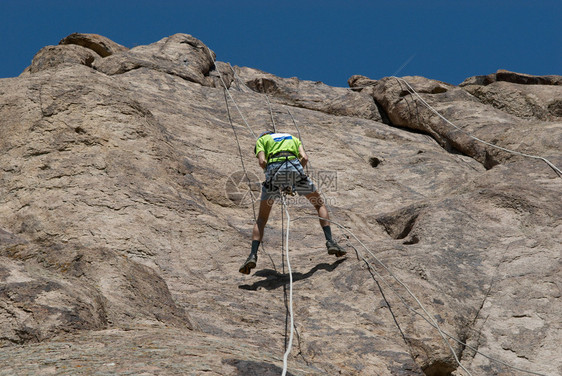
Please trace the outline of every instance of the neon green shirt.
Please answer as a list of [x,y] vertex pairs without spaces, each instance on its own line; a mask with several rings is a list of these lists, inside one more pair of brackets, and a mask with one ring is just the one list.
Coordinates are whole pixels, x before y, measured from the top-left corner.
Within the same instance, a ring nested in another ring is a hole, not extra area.
[[256,142],[256,150],[255,148],[256,157],[261,150],[265,153],[266,161],[270,163],[278,161],[283,161],[287,158],[285,156],[269,159],[271,156],[283,151],[288,151],[294,154],[294,156],[289,156],[288,159],[293,159],[297,158],[296,156],[300,157],[299,150],[298,150],[301,145],[301,141],[297,138],[287,133],[273,133],[271,134],[267,134],[259,138]]

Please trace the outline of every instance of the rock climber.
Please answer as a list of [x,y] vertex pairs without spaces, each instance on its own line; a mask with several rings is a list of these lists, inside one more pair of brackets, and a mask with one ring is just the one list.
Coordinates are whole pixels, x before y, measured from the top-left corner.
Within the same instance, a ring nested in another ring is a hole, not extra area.
[[276,198],[279,198],[282,192],[292,194],[297,193],[306,197],[316,209],[325,237],[328,254],[340,257],[348,253],[332,239],[328,210],[320,194],[312,181],[303,171],[309,159],[299,139],[287,133],[265,132],[258,137],[254,150],[260,166],[265,171],[265,180],[262,186],[258,216],[253,228],[251,250],[250,255],[239,270],[242,274],[249,274],[252,268],[256,267],[258,250],[271,209]]

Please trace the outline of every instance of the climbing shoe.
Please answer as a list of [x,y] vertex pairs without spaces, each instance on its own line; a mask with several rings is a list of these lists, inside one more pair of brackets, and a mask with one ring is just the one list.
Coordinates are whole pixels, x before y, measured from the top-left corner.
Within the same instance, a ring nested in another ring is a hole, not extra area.
[[242,266],[239,270],[240,273],[245,274],[250,274],[251,270],[252,269],[256,267],[257,259],[257,255],[253,254],[250,254],[250,255]]
[[328,254],[333,254],[337,257],[339,257],[344,256],[347,252],[340,246],[334,241],[327,240],[326,245],[328,251]]

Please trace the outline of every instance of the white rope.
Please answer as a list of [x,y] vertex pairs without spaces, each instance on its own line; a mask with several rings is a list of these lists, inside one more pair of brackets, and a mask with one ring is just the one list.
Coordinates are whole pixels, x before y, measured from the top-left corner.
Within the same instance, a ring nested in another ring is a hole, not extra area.
[[[265,96],[268,106],[272,123],[273,131],[277,133],[277,127],[274,119],[272,106],[268,95],[265,92],[261,95]],[[234,75],[234,79],[239,81],[244,87],[248,88],[251,92],[256,92],[248,86],[241,78],[237,73],[230,63],[228,63],[229,66]]]
[[[287,109],[287,111],[292,120],[293,123],[297,131],[299,140],[300,140],[304,148],[304,143],[297,123],[293,115],[289,109]],[[271,118],[273,126],[275,132],[277,132],[276,125],[275,120],[274,122],[273,112],[270,100],[268,95],[264,93],[263,95],[265,96],[269,107],[270,113]],[[234,75],[235,79],[239,81],[239,82],[250,90],[253,91],[241,78],[236,72],[229,62],[229,67],[230,67]]]
[[[306,153],[306,149],[304,143],[304,142],[301,136],[300,130],[295,119],[293,115],[289,109],[287,109],[287,111],[291,118],[295,128],[296,128],[298,135],[299,140],[300,140],[304,150],[305,150]],[[305,165],[306,174],[309,175],[309,165],[311,165],[310,161]]]
[[233,102],[237,110],[244,122],[246,126],[249,130],[252,133],[253,137],[257,139],[257,135],[255,133],[249,125],[238,105],[231,93],[224,80],[219,68],[216,65],[216,60],[214,59],[210,50],[206,45],[205,47],[209,55],[215,66],[217,72],[222,83],[230,98]]
[[[512,369],[517,370],[522,372],[539,376],[549,376],[547,375],[522,369],[508,364],[485,354],[470,346],[441,329],[419,300],[405,284],[397,277],[392,272],[381,260],[377,258],[375,254],[351,231],[335,221],[317,216],[301,216],[293,219],[295,221],[303,219],[323,219],[334,224],[349,234],[375,259],[408,293],[422,309],[427,316],[426,317],[409,306],[399,294],[391,288],[387,281],[373,268],[372,269],[379,277],[400,299],[406,307],[422,317],[427,322],[437,330],[453,352],[454,357],[460,367],[469,375],[471,375],[469,371],[461,364],[449,343],[444,337],[445,335],[460,344],[465,346],[479,354],[491,360],[506,366]],[[363,260],[370,266],[370,265],[366,259],[362,257]]]
[[558,173],[559,176],[562,177],[562,171],[551,162],[547,159],[541,156],[533,155],[520,152],[509,149],[490,143],[472,135],[463,129],[459,127],[447,119],[424,100],[413,88],[405,79],[394,76],[391,76],[391,78],[395,78],[399,83],[401,81],[405,83],[408,88],[408,91],[413,94],[429,109],[448,124],[475,140],[488,146],[507,152],[512,154],[535,159],[539,159],[543,161]]
[[285,194],[282,194],[282,201],[283,207],[287,217],[287,228],[285,236],[285,250],[289,276],[289,302],[290,324],[290,331],[289,342],[285,353],[283,359],[283,369],[282,376],[286,376],[287,368],[288,356],[291,350],[293,338],[294,317],[293,316],[293,283],[292,272],[290,264],[289,251],[289,234],[290,218],[287,206]]
[[[250,193],[252,201],[252,206],[254,219],[254,223],[257,221],[255,205],[255,199],[254,194],[251,188],[251,182],[244,163],[243,158],[242,151],[239,139],[235,128],[233,123],[227,98],[226,99],[226,94],[228,94],[235,105],[243,120],[253,136],[257,138],[255,134],[249,126],[234,99],[230,94],[229,88],[226,85],[217,66],[217,71],[224,87],[225,97],[225,103],[227,111],[228,119],[236,139],[237,144],[242,167],[246,178],[248,182],[248,186]],[[272,264],[274,269],[277,270],[276,266],[271,256],[266,251],[265,247],[261,241],[260,243],[260,247],[263,252],[270,260]],[[209,55],[214,62],[214,60],[210,51],[208,47],[207,49]]]
[[231,117],[230,110],[228,103],[228,99],[226,96],[226,89],[224,90],[225,94],[224,96],[225,98],[225,103],[227,111],[228,119],[234,134],[236,142],[237,142],[239,155],[241,164],[247,181],[252,203],[253,214],[254,218],[254,223],[256,220],[255,197],[253,192],[251,188],[251,182],[249,176],[245,167],[242,151],[239,139]]
[[228,64],[232,71],[234,76],[235,80],[237,79],[244,87],[248,88],[251,92],[256,92],[248,86],[241,78],[237,73],[235,69],[234,69],[230,63],[228,63]]
[[270,115],[274,132],[277,133],[276,123],[275,122],[273,114],[273,111],[270,100],[269,101],[269,96],[266,94],[264,94],[267,100],[268,105],[270,113]]
[[[283,367],[282,376],[286,375],[288,364],[288,357],[291,351],[294,334],[294,324],[293,301],[293,284],[292,271],[290,263],[289,250],[289,237],[290,217],[286,200],[286,194],[281,194],[283,209],[287,217],[287,229],[285,235],[285,253],[289,276],[289,304],[290,326],[290,331],[289,340],[283,359]],[[277,130],[276,124],[274,119],[272,106],[268,95],[264,93],[266,98],[274,131],[275,133]],[[248,87],[241,79],[233,68],[229,62],[229,65],[233,73],[235,78],[245,86]],[[288,111],[298,132],[299,138],[302,141],[299,129],[292,114]]]

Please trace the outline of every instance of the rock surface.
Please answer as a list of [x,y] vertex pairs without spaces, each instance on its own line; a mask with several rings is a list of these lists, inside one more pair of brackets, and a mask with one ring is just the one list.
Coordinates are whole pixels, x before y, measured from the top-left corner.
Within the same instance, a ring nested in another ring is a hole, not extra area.
[[474,77],[466,80],[459,85],[483,102],[521,118],[531,119],[535,118],[547,121],[562,121],[562,81],[561,76],[533,76],[500,70],[495,74],[482,77]]
[[[288,333],[286,304],[289,276],[281,253],[283,224],[279,204],[271,214],[257,268],[249,277],[237,272],[248,253],[253,219],[253,202],[262,174],[252,154],[254,134],[273,128],[296,133],[293,116],[311,159],[309,173],[324,193],[334,222],[333,233],[350,253],[341,260],[327,254],[313,207],[297,197],[290,199],[290,253],[293,276],[295,337],[288,363],[288,375],[466,375],[450,351],[472,375],[525,375],[514,367],[550,376],[562,373],[559,344],[562,340],[561,311],[562,178],[543,160],[514,155],[477,141],[471,135],[499,146],[547,158],[555,166],[561,167],[562,126],[555,104],[561,102],[557,75],[546,81],[526,75],[524,82],[507,73],[467,81],[459,87],[421,77],[371,79],[359,75],[350,78],[350,90],[279,76],[213,61],[215,54],[194,37],[182,33],[129,50],[104,38],[81,34],[63,39],[70,43],[43,49],[20,78],[0,79],[0,374],[280,375]],[[406,82],[426,101],[462,131],[440,118],[409,91]],[[224,81],[243,116],[221,88]],[[533,98],[533,102],[511,100],[514,93]],[[105,56],[97,50],[102,43],[110,53]],[[248,185],[242,169],[242,161],[252,184]],[[485,87],[495,94],[477,95]]]
[[59,43],[59,45],[76,45],[84,47],[95,52],[102,57],[106,57],[118,53],[127,51],[127,48],[103,36],[92,34],[74,33],[62,39]]
[[65,64],[73,66],[73,65],[80,64],[91,67],[98,56],[96,53],[89,49],[75,45],[60,45],[56,46],[47,46],[43,48],[35,55],[31,65],[26,72],[35,73],[47,69],[63,65]]
[[[486,100],[482,102],[462,88],[421,77],[411,77],[397,78],[390,77],[372,82],[361,90],[369,93],[383,107],[391,125],[408,128],[429,134],[448,151],[455,151],[470,156],[488,168],[510,159],[514,155],[480,141],[484,140],[500,147],[531,155],[540,154],[544,157],[553,159],[560,166],[560,146],[562,142],[562,136],[558,130],[562,126],[560,122],[549,123],[541,122],[543,116],[536,116],[533,106],[527,105],[524,110],[516,110],[512,100],[507,95],[503,98],[510,104],[491,107]],[[550,103],[559,103],[562,93],[558,86],[550,86],[550,95],[541,95]],[[507,112],[513,112],[522,117],[525,112],[536,121],[526,121]],[[507,93],[514,90],[510,87],[501,93]],[[434,111],[439,112],[444,118],[440,117]]]
[[108,75],[116,75],[142,68],[146,68],[178,76],[186,80],[196,82],[204,85],[209,83],[208,73],[213,65],[214,53],[199,40],[189,35],[181,34],[176,34],[147,46],[139,46],[122,53],[112,55],[102,60],[95,68],[97,70]]
[[381,117],[378,108],[371,98],[367,95],[351,91],[346,88],[331,87],[320,82],[302,81],[295,77],[287,79],[277,77],[273,75],[253,69],[244,67],[245,68],[237,68],[233,76],[237,79],[236,84],[243,83],[242,88],[248,88],[260,93],[274,97],[277,103],[281,103],[293,107],[300,107],[323,112],[334,115],[356,117],[380,121]]

